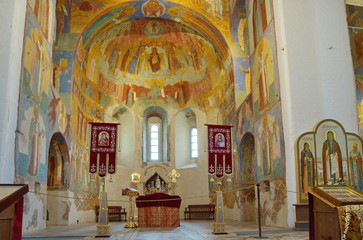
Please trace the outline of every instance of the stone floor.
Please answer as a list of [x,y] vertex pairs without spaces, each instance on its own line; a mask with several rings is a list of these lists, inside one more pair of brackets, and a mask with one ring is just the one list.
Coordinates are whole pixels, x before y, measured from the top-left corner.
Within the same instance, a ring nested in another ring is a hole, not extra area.
[[[95,239],[126,240],[191,240],[208,239],[212,240],[225,239],[233,240],[234,239],[256,239],[260,238],[259,235],[258,227],[255,223],[249,222],[227,221],[226,224],[226,230],[227,234],[219,235],[215,235],[212,233],[213,229],[213,221],[193,220],[188,220],[186,221],[181,221],[181,226],[176,228],[124,228],[125,222],[114,222],[110,223],[110,230],[111,236],[108,238],[96,238],[96,224],[79,224],[68,226],[53,226],[41,231],[28,233],[23,235],[23,240],[58,240],[62,239],[66,240],[77,239],[82,239],[86,240]],[[262,226],[261,238],[271,239],[300,240],[308,240],[308,231],[296,231],[289,229],[283,229],[274,227]]]

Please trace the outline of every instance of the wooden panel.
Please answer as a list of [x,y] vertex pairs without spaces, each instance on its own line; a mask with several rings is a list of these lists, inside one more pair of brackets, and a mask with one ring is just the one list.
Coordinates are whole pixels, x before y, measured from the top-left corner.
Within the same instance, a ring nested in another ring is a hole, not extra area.
[[313,209],[314,213],[314,223],[315,235],[315,239],[324,240],[339,240],[341,235],[340,232],[339,220],[338,215],[337,209],[331,207],[319,199],[314,197]]
[[315,213],[315,211],[324,212],[336,212],[336,209],[331,207],[330,206],[319,199],[318,198],[314,198],[314,206],[313,204],[314,208],[313,207]]
[[296,211],[296,221],[309,221],[309,205],[307,204],[294,204]]
[[0,239],[12,239],[13,228],[14,214],[14,205],[11,206],[0,213]]
[[0,192],[3,194],[0,194],[0,212],[2,212],[3,211],[23,197],[23,195],[27,193],[29,190],[28,185],[24,184],[0,184]]

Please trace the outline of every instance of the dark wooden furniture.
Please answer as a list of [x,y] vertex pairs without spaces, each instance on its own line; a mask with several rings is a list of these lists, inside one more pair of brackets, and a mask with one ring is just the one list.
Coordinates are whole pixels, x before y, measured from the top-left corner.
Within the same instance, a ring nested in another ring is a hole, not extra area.
[[295,225],[295,230],[309,230],[309,204],[307,203],[296,203],[298,204],[293,204],[295,207],[296,218]]
[[[185,220],[187,219],[191,220],[192,218],[195,219],[209,219],[214,220],[215,206],[214,204],[200,204],[198,205],[187,205],[189,206],[185,208],[184,214],[184,218]],[[187,217],[188,215],[188,219]]]
[[29,190],[28,185],[24,184],[0,184],[0,239],[5,239],[22,240],[22,232],[23,210],[23,206],[24,204],[23,197]]
[[[127,213],[124,207],[123,209],[122,206],[108,206],[108,217],[109,221],[122,221],[122,219],[124,219],[125,222],[127,218]],[[99,210],[99,206],[95,206],[96,220],[96,222],[98,222]],[[123,218],[122,217],[123,215]]]
[[[327,239],[332,240],[341,240],[341,235],[338,208],[339,207],[351,205],[359,205],[363,204],[363,194],[352,188],[348,186],[340,185],[330,185],[328,186],[324,186],[314,187],[312,191],[309,191],[309,239],[314,240],[323,240]],[[360,228],[360,226],[352,226],[355,227]]]

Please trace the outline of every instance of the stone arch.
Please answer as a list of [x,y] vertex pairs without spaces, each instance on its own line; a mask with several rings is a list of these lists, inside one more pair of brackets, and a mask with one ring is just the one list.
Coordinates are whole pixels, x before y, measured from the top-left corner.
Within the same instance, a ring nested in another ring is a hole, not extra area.
[[254,169],[255,147],[255,139],[252,133],[248,132],[242,137],[242,139],[239,145],[239,165],[240,169],[239,169],[241,174],[240,179],[241,186],[244,186],[254,184]]
[[61,133],[54,133],[50,141],[48,153],[48,164],[47,179],[47,183],[48,189],[52,189],[54,190],[67,188],[68,184],[68,172],[67,170],[69,162],[69,153],[67,144],[65,139]]
[[145,187],[144,192],[145,194],[162,193],[168,193],[168,184],[156,171],[145,183]]
[[239,159],[240,175],[239,179],[240,181],[240,185],[243,189],[239,191],[239,198],[241,214],[241,221],[252,221],[256,220],[255,202],[256,200],[255,191],[254,187],[250,188],[246,188],[249,186],[254,185],[255,178],[254,175],[254,170],[255,148],[255,138],[253,134],[248,132],[243,136],[239,146]]
[[66,192],[64,190],[69,189],[69,181],[68,183],[69,175],[69,152],[68,147],[64,136],[58,132],[53,134],[50,141],[49,148],[48,160],[47,183],[47,191],[52,192],[47,198],[47,225],[68,225],[69,221],[70,201],[64,198]]

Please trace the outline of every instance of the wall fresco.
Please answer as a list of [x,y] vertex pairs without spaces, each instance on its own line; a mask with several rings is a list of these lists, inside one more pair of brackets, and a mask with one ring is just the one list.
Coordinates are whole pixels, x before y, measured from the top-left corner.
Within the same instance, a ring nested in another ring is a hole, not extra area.
[[269,29],[268,29],[266,34],[258,44],[256,50],[251,58],[251,72],[252,70],[251,76],[252,82],[253,100],[254,114],[255,118],[259,117],[265,110],[269,108],[279,100],[279,83],[276,53],[274,35],[274,25],[270,25]]
[[285,178],[281,178],[269,182],[268,181],[269,185],[266,189],[262,184],[260,188],[261,196],[261,220],[262,224],[271,225],[287,226],[287,218],[284,216],[287,216],[287,195],[286,182]]
[[240,176],[238,180],[239,184],[240,182],[240,187],[244,187],[252,185],[254,185],[255,180],[254,171],[254,163],[256,158],[255,149],[255,141],[254,136],[250,133],[246,133],[243,137],[239,146],[239,170]]
[[360,136],[363,136],[363,29],[363,7],[356,6],[350,5],[346,5],[347,11],[347,18],[348,26],[350,27],[349,31],[351,51],[352,53],[354,69],[355,77],[357,100],[357,105],[359,125],[359,132]]
[[52,84],[57,92],[64,96],[64,95],[71,92],[71,84],[70,80],[72,75],[72,64],[73,52],[69,51],[53,51],[53,73],[54,75]]
[[236,4],[233,10],[232,19],[232,29],[231,27],[233,45],[231,49],[234,63],[233,62],[235,77],[235,102],[238,107],[242,102],[251,92],[251,74],[249,56],[248,36],[248,32],[246,2],[245,0],[240,0],[235,3]]
[[56,0],[29,0],[28,3],[31,9],[42,32],[47,40],[50,41],[53,34],[52,30],[53,28],[53,23],[52,12],[50,12],[54,9],[55,1]]
[[46,172],[45,168],[46,164],[46,153],[45,126],[43,118],[39,112],[39,109],[36,107],[29,107],[24,113],[24,118],[20,124],[20,130],[22,134],[20,134],[18,141],[17,167],[16,170],[17,175],[42,182],[46,182]]
[[238,1],[237,1],[235,6],[231,15],[232,22],[232,26],[231,31],[233,35],[232,36],[232,40],[233,44],[232,49],[232,53],[234,57],[249,57],[250,54],[248,40],[248,35],[247,12],[247,5],[245,0],[240,0]]
[[[81,33],[88,24],[94,20],[96,16],[102,13],[107,9],[111,9],[114,10],[118,8],[131,7],[137,7],[136,18],[145,16],[152,17],[161,16],[167,13],[167,9],[177,6],[183,6],[195,10],[195,14],[207,19],[222,32],[225,38],[230,39],[230,32],[229,28],[230,24],[229,20],[230,20],[229,14],[231,10],[229,6],[228,0],[184,0],[164,1],[154,0],[139,2],[130,2],[126,0],[94,0],[82,2],[83,1],[72,0],[72,10],[70,14],[64,10],[61,12],[60,16],[64,16],[64,20],[67,17],[77,24],[72,25],[71,30],[74,33]],[[124,11],[121,13],[115,13],[115,20],[119,19],[123,20],[122,18],[127,17],[128,13]],[[147,12],[146,12],[142,9],[147,9]]]
[[253,0],[251,1],[247,1],[247,6],[248,18],[249,42],[250,52],[251,54],[258,45],[259,41],[263,38],[264,34],[270,23],[273,18],[272,0]]
[[[159,104],[172,104],[177,103],[181,109],[188,104],[205,108],[228,101],[226,105],[231,106],[226,96],[234,100],[233,94],[225,94],[231,89],[218,87],[227,84],[233,88],[233,73],[229,70],[224,70],[225,64],[216,52],[212,44],[205,39],[200,33],[176,22],[165,19],[149,19],[143,18],[124,22],[109,28],[93,39],[93,43],[87,42],[87,54],[83,45],[79,45],[77,57],[79,61],[75,62],[73,72],[74,78],[73,97],[77,98],[74,103],[79,102],[81,110],[93,106],[102,105],[88,112],[97,112],[113,104],[124,103],[130,106],[135,103],[140,101],[147,106],[150,100],[157,100]],[[83,104],[86,102],[93,102],[93,104]]]
[[51,77],[51,51],[49,46],[41,31],[36,25],[35,19],[32,16],[28,10],[27,19],[27,26],[25,31],[25,35],[23,61],[23,69],[22,73],[23,81],[23,92],[32,98],[37,104],[41,104],[47,101],[47,97],[49,84],[49,80]]
[[46,164],[48,143],[47,140],[49,136],[47,131],[48,123],[47,113],[49,97],[49,85],[51,77],[51,49],[38,24],[30,8],[27,8],[24,42],[22,77],[22,90],[20,96],[20,104],[18,124],[19,130],[16,142],[16,176],[24,177],[33,181],[38,181],[42,183],[46,183]]
[[257,182],[262,181],[268,179],[272,179],[279,178],[285,176],[285,171],[284,146],[282,126],[280,105],[276,105],[271,111],[267,113],[257,121],[254,126],[255,140],[257,142],[256,146],[257,162],[255,162],[255,178]]
[[253,117],[252,96],[253,95],[249,94],[239,107],[236,112],[236,140],[237,140],[241,139],[244,134],[245,133],[252,130],[253,126],[253,121],[252,123]]
[[66,189],[68,186],[68,178],[69,172],[67,171],[69,167],[69,154],[65,139],[60,133],[56,133],[52,136],[49,148],[48,157],[48,161],[47,182],[48,190],[53,189]]
[[235,81],[236,101],[236,105],[238,106],[242,104],[243,100],[252,92],[251,79],[250,59],[248,58],[234,58],[234,63]]

